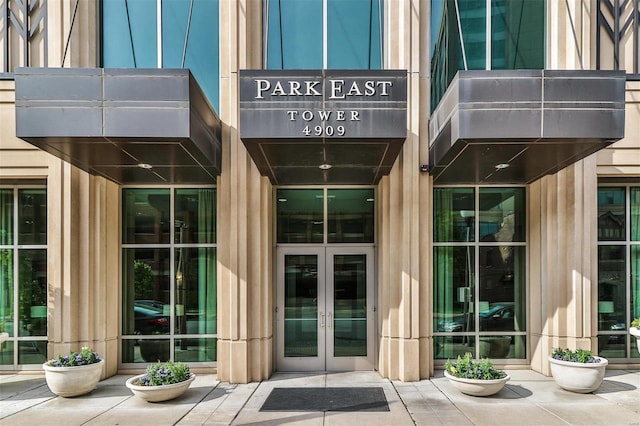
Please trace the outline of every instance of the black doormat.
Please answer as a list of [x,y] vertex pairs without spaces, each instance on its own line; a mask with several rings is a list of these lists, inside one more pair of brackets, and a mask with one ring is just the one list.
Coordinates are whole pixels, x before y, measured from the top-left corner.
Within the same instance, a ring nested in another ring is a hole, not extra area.
[[389,411],[387,400],[381,387],[307,387],[301,388],[274,388],[259,411],[376,411]]

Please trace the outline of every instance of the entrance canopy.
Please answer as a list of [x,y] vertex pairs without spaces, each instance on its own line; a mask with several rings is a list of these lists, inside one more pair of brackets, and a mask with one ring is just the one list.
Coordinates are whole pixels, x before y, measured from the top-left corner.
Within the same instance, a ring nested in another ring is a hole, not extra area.
[[20,68],[15,71],[16,115],[16,133],[18,137],[90,173],[103,176],[117,183],[214,183],[221,167],[221,123],[192,74],[186,69],[88,69]]
[[240,136],[262,175],[269,177],[273,184],[376,184],[383,175],[389,173],[407,135],[407,71],[401,70],[240,70]]
[[624,134],[625,94],[625,75],[623,71],[516,70],[512,71],[459,71],[451,83],[441,101],[431,116],[429,155],[432,175],[436,184],[529,183],[547,174],[552,174],[622,138]]

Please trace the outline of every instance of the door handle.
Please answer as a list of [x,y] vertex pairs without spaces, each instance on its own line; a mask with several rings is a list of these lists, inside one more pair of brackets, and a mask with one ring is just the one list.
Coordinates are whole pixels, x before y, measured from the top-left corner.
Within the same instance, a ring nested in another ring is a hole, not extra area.
[[332,318],[332,313],[330,312],[328,312],[327,317],[327,327],[330,328],[331,328]]
[[325,316],[323,312],[319,312],[320,316],[320,327],[323,328],[325,327]]

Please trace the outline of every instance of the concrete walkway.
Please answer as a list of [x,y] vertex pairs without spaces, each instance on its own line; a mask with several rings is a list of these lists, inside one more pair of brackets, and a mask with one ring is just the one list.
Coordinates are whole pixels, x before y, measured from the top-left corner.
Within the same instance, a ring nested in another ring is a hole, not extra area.
[[[513,378],[500,393],[491,397],[473,397],[462,394],[452,388],[441,372],[429,380],[409,383],[385,380],[374,372],[362,372],[315,374],[276,374],[268,381],[243,385],[235,385],[219,382],[215,375],[199,375],[188,391],[180,398],[164,403],[147,403],[133,396],[123,383],[130,376],[120,375],[101,381],[97,389],[87,395],[74,398],[57,397],[50,392],[42,375],[0,375],[0,425],[65,425],[325,425],[611,425],[640,425],[640,371],[609,370],[601,387],[594,394],[576,394],[559,389],[552,379],[528,370],[508,371]],[[346,386],[374,386],[383,388],[391,411],[385,412],[260,412],[260,408],[274,387],[314,387],[319,386],[333,387]]]

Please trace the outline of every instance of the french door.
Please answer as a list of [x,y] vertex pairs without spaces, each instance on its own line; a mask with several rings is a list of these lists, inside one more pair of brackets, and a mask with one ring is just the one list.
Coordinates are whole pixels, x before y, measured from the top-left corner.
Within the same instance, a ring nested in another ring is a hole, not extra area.
[[375,319],[373,261],[374,252],[372,247],[321,247],[282,247],[277,250],[277,261],[276,342],[277,346],[276,367],[277,371],[331,371],[370,370],[374,368],[374,353]]

